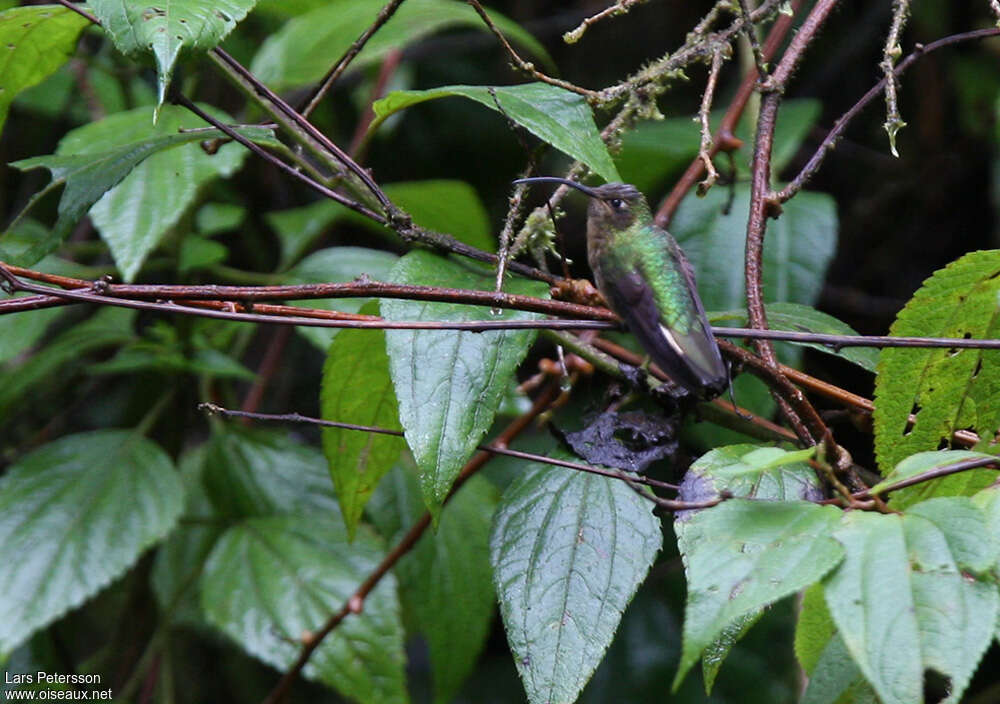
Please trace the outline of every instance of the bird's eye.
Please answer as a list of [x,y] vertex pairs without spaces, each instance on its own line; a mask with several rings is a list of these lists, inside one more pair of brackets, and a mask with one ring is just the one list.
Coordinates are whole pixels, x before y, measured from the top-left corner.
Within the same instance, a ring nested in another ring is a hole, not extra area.
[[616,198],[609,201],[610,205],[615,209],[621,209],[624,205],[623,200]]

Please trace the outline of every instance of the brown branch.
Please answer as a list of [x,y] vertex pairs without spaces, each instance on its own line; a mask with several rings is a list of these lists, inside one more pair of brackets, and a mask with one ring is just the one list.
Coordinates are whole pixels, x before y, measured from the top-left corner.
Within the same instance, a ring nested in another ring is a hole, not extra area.
[[[395,564],[412,549],[430,525],[431,516],[426,512],[411,528],[356,590],[343,606],[305,640],[295,661],[286,671],[277,684],[264,700],[262,704],[278,704],[286,699],[289,689],[322,641],[350,615],[360,613],[363,609],[365,599]],[[559,394],[558,383],[550,383],[534,402],[530,410],[516,419],[490,444],[495,447],[505,448],[539,415],[544,411]],[[480,451],[466,464],[456,478],[444,502],[448,501],[466,481],[484,466],[493,455],[488,452]]]
[[218,129],[256,155],[275,166],[289,175],[301,181],[319,193],[381,224],[388,224],[387,219],[363,205],[327,187],[299,170],[292,167],[227,125],[217,120],[202,110],[186,97],[178,93],[174,95],[173,100]]
[[340,77],[369,40],[393,15],[404,0],[390,0],[379,12],[374,21],[352,44],[328,72],[304,103],[301,113],[304,118],[308,117],[332,86]]
[[[756,70],[751,70],[743,80],[723,118],[713,138],[709,156],[712,157],[720,151],[730,152],[742,146],[742,142],[734,136],[734,131],[757,84],[758,76]],[[704,172],[704,166],[700,154],[689,166],[657,211],[655,220],[658,226],[666,228],[683,199],[699,180]],[[774,56],[794,22],[794,15],[802,0],[792,0],[792,14],[780,16],[775,22],[770,31],[762,49],[762,56],[766,62]]]
[[578,42],[590,26],[608,17],[624,15],[634,6],[644,2],[647,0],[617,0],[614,4],[597,13],[592,16],[586,17],[575,29],[565,32],[563,36],[563,41],[568,44],[572,44]]
[[598,102],[601,93],[577,86],[571,82],[551,77],[537,70],[533,63],[523,60],[500,30],[489,16],[478,0],[465,0],[473,8],[489,29],[497,38],[508,54],[517,68],[536,80],[584,96],[589,102]]
[[[820,145],[799,173],[774,197],[781,204],[793,197],[815,174],[821,166],[826,156],[836,145],[849,123],[886,88],[887,81],[884,77],[870,89],[865,95],[837,120]],[[895,67],[893,75],[900,76],[921,57],[942,48],[967,41],[972,41],[1000,35],[1000,28],[990,28],[951,35],[925,45],[916,45],[915,50]]]
[[[761,84],[762,96],[752,163],[750,201],[745,253],[745,281],[749,324],[751,328],[764,329],[768,328],[763,299],[762,276],[763,245],[767,218],[773,215],[770,166],[777,112],[783,92],[795,67],[836,4],[836,0],[818,0],[793,38],[773,74]],[[798,399],[785,399],[771,387],[781,411],[804,441],[818,442],[827,437],[828,433],[811,436],[798,413],[805,412],[811,417],[817,415],[808,400],[796,389]],[[758,339],[753,342],[759,355],[769,367],[777,372],[778,365],[773,347],[768,340]],[[815,423],[810,422],[811,430],[816,431]]]

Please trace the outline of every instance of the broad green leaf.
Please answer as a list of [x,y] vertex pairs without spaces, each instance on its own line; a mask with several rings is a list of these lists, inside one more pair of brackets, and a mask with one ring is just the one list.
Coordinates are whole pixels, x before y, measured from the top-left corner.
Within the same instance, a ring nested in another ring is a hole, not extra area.
[[108,307],[99,311],[89,319],[59,334],[34,354],[18,364],[13,364],[0,371],[0,418],[5,418],[17,402],[34,387],[54,378],[60,373],[64,382],[67,375],[60,372],[66,365],[79,361],[88,354],[99,349],[128,342],[135,337],[132,328],[136,315],[134,310]]
[[[412,216],[415,224],[431,230],[448,233],[465,243],[489,251],[496,251],[496,245],[486,210],[474,189],[463,181],[441,179],[391,183],[384,186],[383,191],[397,205]],[[389,237],[395,237],[391,230],[331,200],[322,200],[300,207],[266,214],[265,219],[278,235],[282,253],[280,268],[284,268],[298,259],[321,234],[338,221],[345,220]]]
[[508,640],[529,702],[573,702],[602,659],[624,611],[661,547],[661,526],[650,510],[653,506],[617,479],[532,464],[505,491],[492,528],[491,549],[494,577]]
[[[880,355],[876,378],[874,424],[876,455],[881,472],[887,472],[906,457],[917,452],[940,449],[943,443],[950,443],[954,430],[970,429],[991,438],[1000,424],[1000,352],[974,349],[886,348]],[[933,274],[921,287],[898,315],[890,330],[891,335],[910,336],[993,338],[1000,336],[1000,318],[997,304],[1000,288],[1000,249],[971,252]],[[916,415],[915,423],[909,427],[910,414]]]
[[[746,226],[749,210],[749,185],[739,184],[735,187],[734,199],[728,212],[724,212],[729,196],[729,189],[713,189],[703,198],[688,198],[680,206],[670,228],[696,271],[700,294],[706,310],[739,310],[745,307],[744,279],[743,275]],[[769,221],[763,256],[763,288],[766,303],[781,302],[814,305],[820,294],[827,269],[836,248],[838,227],[835,204],[832,198],[824,194],[803,192],[785,204],[782,215],[776,220]]]
[[[738,497],[776,500],[817,499],[822,496],[822,490],[814,472],[806,462],[815,453],[812,449],[792,452],[777,448],[746,444],[718,448],[707,453],[694,462],[685,475],[677,499],[692,502],[711,500],[725,492]],[[762,615],[764,609],[755,609],[732,620],[705,649],[702,655],[703,678],[706,694],[710,692],[721,667],[733,646]],[[684,549],[685,523],[690,514],[680,512],[675,527],[680,549]]]
[[[385,349],[385,335],[381,330],[342,330],[329,347],[324,367],[320,395],[321,416],[327,420],[400,430],[398,407],[389,372],[389,361]],[[405,448],[405,443],[401,437],[325,426],[322,430],[323,449],[349,536],[353,537],[364,506],[382,478],[396,462]],[[375,302],[362,308],[362,312],[376,315],[378,307]]]
[[835,627],[824,599],[824,591],[821,583],[816,583],[804,591],[795,631],[794,646],[797,659],[807,675],[811,675],[816,667],[835,632]]
[[995,584],[978,578],[996,562],[997,546],[989,539],[985,514],[966,497],[948,497],[928,500],[911,507],[905,514],[872,514],[858,511],[846,513],[833,536],[846,548],[846,560],[825,582],[826,603],[849,652],[884,704],[922,702],[924,669],[931,668],[951,680],[949,702],[958,702],[993,634],[998,610],[998,596]]
[[163,104],[175,64],[182,50],[208,51],[218,45],[255,5],[256,0],[173,0],[157,5],[119,0],[90,0],[90,7],[121,52],[130,55],[151,53],[156,60],[158,79],[158,104]]
[[[426,532],[411,552],[401,559],[395,570],[406,621],[416,631],[424,635],[428,643],[435,703],[442,704],[452,701],[482,652],[490,629],[495,601],[489,558],[489,536],[493,513],[498,499],[497,491],[489,481],[479,476],[472,476],[444,508],[436,532]],[[425,512],[415,473],[398,465],[380,484],[367,508],[380,532],[393,543],[397,542]]]
[[[481,333],[437,330],[388,330],[385,335],[392,377],[406,439],[421,471],[421,487],[430,512],[436,515],[454,480],[491,425],[498,406],[515,371],[536,337],[535,330],[500,330]],[[400,259],[389,277],[397,283],[483,290],[493,289],[493,272],[481,267],[416,249]],[[462,321],[467,320],[522,320],[538,318],[536,314],[507,310],[494,316],[488,308],[446,303],[386,299],[381,302],[382,315],[388,320]],[[548,297],[546,286],[513,277],[506,288],[507,292]]]
[[[726,492],[736,497],[787,501],[799,499],[816,500],[822,498],[822,489],[814,471],[807,463],[815,453],[815,449],[789,451],[774,447],[746,444],[717,448],[703,455],[691,465],[680,487],[679,498],[684,501],[695,502],[711,500]],[[688,513],[681,513],[678,518],[686,517]]]
[[122,430],[102,430],[67,436],[45,445],[18,460],[0,480],[0,561],[9,568],[0,571],[0,653],[9,652],[29,635],[73,609],[127,570],[149,546],[166,536],[174,526],[183,508],[183,485],[169,458],[160,447],[136,433]]
[[688,586],[688,596],[685,612],[683,651],[674,684],[675,689],[706,648],[735,620],[799,590],[821,578],[843,559],[844,550],[830,535],[842,513],[837,508],[796,501],[782,502],[734,499],[709,509],[676,518],[675,529],[685,563]]
[[904,702],[911,704],[922,700],[919,630],[910,579],[911,573],[907,558],[902,519],[900,515],[877,515],[861,511],[846,513],[834,536],[846,549],[846,557],[838,569],[825,582],[825,593],[829,610],[848,649],[863,673],[885,703]]
[[[316,631],[353,593],[384,557],[383,544],[370,531],[362,530],[350,543],[341,519],[334,512],[298,511],[294,514],[250,518],[225,531],[212,552],[201,579],[202,605],[207,619],[250,654],[284,672],[298,656],[302,634]],[[367,704],[405,704],[408,700],[405,687],[403,636],[394,576],[386,575],[364,601],[364,612],[350,616],[316,648],[304,670],[305,676],[331,686],[349,699]]]
[[338,510],[323,456],[316,448],[294,441],[286,432],[242,429],[231,427],[213,436],[206,450],[205,467],[202,478],[207,496],[218,513],[230,519],[284,513],[312,512],[319,514],[330,514]]
[[[146,257],[194,203],[200,188],[214,178],[231,176],[241,165],[248,151],[239,144],[225,144],[213,155],[207,154],[198,143],[193,142],[154,154],[133,169],[122,182],[107,192],[90,210],[92,220],[111,250],[125,281],[134,279]],[[204,122],[181,107],[165,105],[155,128],[150,125],[150,108],[144,107],[116,114],[69,132],[60,142],[57,153],[63,155],[95,154],[160,136],[178,135],[180,130],[206,126]],[[222,122],[231,122],[230,118],[219,111],[205,108]]]
[[386,118],[402,109],[433,99],[456,96],[464,97],[499,112],[525,128],[540,139],[581,162],[608,181],[621,181],[620,177],[594,122],[592,112],[583,97],[560,88],[542,83],[529,83],[520,85],[491,87],[483,86],[455,85],[420,91],[395,91],[372,104],[376,117],[369,130],[373,133]]
[[[332,247],[317,251],[303,259],[300,263],[284,274],[284,282],[290,284],[333,283],[349,282],[361,276],[377,281],[387,281],[392,268],[398,260],[398,256],[389,252],[359,247]],[[293,305],[352,313],[358,313],[365,303],[373,299],[359,298],[343,298],[339,299],[313,299],[293,302]],[[325,353],[340,330],[333,328],[304,327],[296,328],[305,338]]]
[[[129,123],[135,119],[132,112],[113,115],[100,122],[85,126],[68,134],[63,141],[70,140],[79,153],[65,153],[71,150],[60,144],[60,153],[15,161],[10,165],[22,170],[44,167],[52,173],[53,181],[30,201],[26,210],[56,187],[66,184],[59,202],[57,220],[49,234],[20,255],[13,263],[29,266],[56,249],[86,212],[110,190],[120,183],[143,161],[161,151],[189,143],[223,136],[215,131],[163,134],[148,126],[144,136],[128,143],[113,141],[116,132],[106,133],[107,125],[118,122]],[[134,274],[141,264],[141,260],[156,243],[147,244],[148,236],[145,231],[137,231],[124,241],[110,239],[109,243],[124,274]],[[145,223],[162,225],[163,202],[146,194],[143,201],[117,204],[118,209],[128,206],[133,210],[113,210],[122,216],[143,211],[143,205],[153,207],[161,216],[160,220],[145,218]],[[242,128],[241,133],[255,141],[271,141],[271,131],[258,128]],[[169,155],[164,163],[167,169],[178,168],[192,157]],[[91,131],[109,139],[98,143],[77,139]],[[170,171],[151,182],[165,185],[174,181]],[[181,214],[168,214],[166,227],[172,225]],[[193,117],[186,125],[201,127],[205,125]],[[236,166],[227,166],[218,170],[230,173]],[[95,222],[103,219],[103,212],[95,215]],[[0,247],[7,243],[0,239]],[[172,206],[180,203],[171,200]]]
[[[850,326],[829,315],[803,304],[774,302],[765,306],[769,327],[775,330],[844,335],[859,335]],[[869,371],[875,371],[878,360],[878,350],[874,348],[856,347],[846,347],[838,349],[822,344],[789,342],[788,344],[805,346],[848,360]],[[709,318],[713,325],[726,325],[745,326],[747,321],[746,308],[723,312],[709,312]]]
[[[643,122],[623,136],[621,152],[614,158],[625,181],[633,184],[651,196],[665,188],[669,177],[684,170],[696,156],[700,147],[700,124],[695,115]],[[774,136],[774,148],[772,152],[772,173],[779,174],[793,158],[820,115],[820,101],[809,99],[783,101]],[[746,173],[753,147],[753,136],[749,117],[752,111],[747,111],[736,130],[736,136],[745,143],[734,155],[740,173]],[[723,110],[712,112],[710,122],[714,130],[722,118]],[[722,171],[724,162],[720,159],[717,163]],[[715,190],[725,190],[724,186],[717,186]]]
[[41,5],[7,9],[0,14],[0,45],[6,49],[0,54],[0,131],[3,126],[11,103],[21,91],[39,83],[58,69],[74,52],[79,34],[88,23],[86,19],[64,7],[56,5]]
[[[997,469],[983,468],[963,471],[892,492],[891,504],[894,509],[903,510],[916,503],[935,496],[970,496],[988,485],[998,477]],[[882,492],[885,488],[902,480],[912,477],[939,467],[943,467],[968,460],[981,459],[1000,459],[990,454],[961,450],[942,450],[916,453],[902,460],[885,478],[870,489],[873,494]]]
[[[265,41],[251,64],[251,71],[261,80],[277,89],[310,84],[322,78],[330,68],[372,23],[385,4],[384,0],[355,0],[351,2],[323,3],[288,22]],[[430,35],[451,27],[467,27],[489,31],[476,12],[467,4],[453,0],[407,0],[369,41],[352,63],[352,68],[359,68],[379,61],[390,51],[415,43]],[[511,39],[545,61],[550,62],[544,47],[514,22],[491,10],[490,15],[498,27]]]

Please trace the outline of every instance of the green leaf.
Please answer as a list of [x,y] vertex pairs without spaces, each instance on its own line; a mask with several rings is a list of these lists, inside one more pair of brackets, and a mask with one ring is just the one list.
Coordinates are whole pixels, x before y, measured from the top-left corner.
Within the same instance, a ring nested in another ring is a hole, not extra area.
[[[242,164],[248,152],[239,143],[224,144],[214,155],[209,155],[196,143],[189,143],[154,154],[137,166],[116,186],[108,191],[90,210],[91,219],[108,244],[125,281],[133,280],[147,256],[194,203],[201,188],[214,178],[231,176]],[[176,106],[165,106],[155,127],[150,126],[150,108],[144,107],[116,114],[68,132],[60,142],[57,154],[75,155],[100,153],[161,136],[180,135],[182,129],[204,127],[206,123],[183,108]],[[219,111],[204,107],[218,120],[229,123],[232,119]]]
[[[29,266],[56,249],[86,212],[110,190],[121,182],[143,161],[159,152],[188,143],[223,136],[216,131],[161,134],[147,125],[145,136],[128,143],[113,142],[116,132],[107,132],[107,125],[117,123],[130,123],[136,119],[132,114],[149,108],[141,108],[134,111],[113,115],[100,122],[85,126],[68,134],[60,145],[60,153],[13,162],[11,166],[24,170],[45,167],[52,173],[53,181],[30,201],[26,210],[56,187],[66,184],[58,206],[58,219],[47,237],[37,242],[12,263]],[[123,242],[113,238],[108,241],[126,278],[137,271],[143,257],[157,242],[149,244],[147,232],[139,230]],[[146,212],[143,207],[150,207],[162,215],[158,220],[146,218],[146,224],[170,227],[181,214],[167,213],[164,225],[162,201],[145,195],[143,200],[117,204],[117,210],[111,210],[109,201],[107,217],[116,212],[120,215]],[[271,131],[258,128],[242,128],[241,133],[255,141],[271,141]],[[184,162],[184,157],[169,156],[160,167],[175,168]],[[151,182],[167,186],[175,181],[172,171]],[[89,133],[108,139],[99,143],[82,140]],[[95,214],[95,222],[106,222],[104,210]],[[186,125],[201,127],[205,124],[193,117]],[[220,171],[231,172],[236,166],[220,167]],[[80,152],[71,154],[69,144]],[[176,184],[182,193],[187,186]],[[171,187],[168,196],[175,191]]]
[[[213,550],[201,580],[202,604],[207,619],[252,655],[284,672],[297,657],[303,632],[314,632],[342,606],[378,565],[384,554],[382,543],[369,530],[360,531],[353,542],[349,542],[342,520],[332,512],[298,511],[293,515],[250,518],[227,530]],[[404,704],[408,699],[405,688],[403,638],[394,576],[387,574],[365,599],[363,612],[349,617],[317,647],[304,670],[305,676],[331,686],[348,698],[364,703]]]
[[789,451],[774,447],[746,444],[717,448],[703,455],[691,465],[682,482],[678,499],[689,502],[709,501],[718,497],[724,492],[736,497],[787,501],[798,499],[817,500],[823,498],[822,489],[814,471],[807,463],[815,453],[815,448],[797,451]]
[[[341,330],[331,345],[324,364],[320,400],[323,419],[400,430],[398,407],[389,372],[389,360],[385,350],[385,335],[382,330]],[[400,437],[325,426],[322,430],[323,447],[349,537],[353,537],[364,507],[380,480],[398,459],[406,444]],[[363,313],[375,314],[379,307],[374,302],[362,308]]]
[[50,443],[19,459],[0,480],[0,561],[11,567],[0,572],[0,653],[9,652],[32,633],[49,624],[96,593],[129,568],[148,547],[170,533],[182,511],[183,486],[169,458],[160,447],[132,431],[104,430],[67,436]]
[[822,657],[836,631],[824,598],[822,583],[815,583],[804,591],[795,631],[794,645],[796,657],[807,675],[811,675]]
[[807,688],[802,697],[802,704],[866,704],[878,704],[877,697],[857,666],[840,635],[833,631],[821,652],[817,654],[817,661],[811,669]]
[[368,131],[374,132],[386,118],[402,109],[433,99],[456,96],[465,97],[495,111],[500,111],[543,141],[585,164],[607,181],[621,181],[620,177],[594,122],[593,116],[589,106],[582,96],[545,83],[529,83],[520,85],[491,87],[483,86],[455,85],[420,91],[394,91],[372,105],[376,118]]
[[109,308],[98,311],[89,319],[59,334],[37,352],[19,364],[9,366],[0,373],[0,419],[5,418],[17,402],[36,386],[57,377],[57,372],[65,382],[66,374],[59,372],[68,364],[79,361],[88,354],[99,349],[128,342],[135,337],[132,328],[137,311],[121,308]]
[[[444,508],[436,532],[425,533],[415,547],[395,567],[404,614],[415,630],[426,637],[429,649],[435,703],[442,704],[452,701],[483,650],[490,629],[495,601],[489,558],[489,539],[492,517],[498,500],[497,491],[489,481],[479,476],[472,476]],[[394,544],[425,512],[415,472],[397,465],[381,483],[369,503],[368,510],[381,533]]]
[[[671,225],[671,231],[684,250],[697,274],[700,294],[706,310],[739,310],[745,307],[745,291],[743,274],[745,234],[749,208],[750,185],[739,184],[734,187],[734,199],[728,212],[723,212],[730,196],[729,189],[713,189],[703,198],[688,198],[682,203]],[[803,191],[785,205],[781,217],[769,222],[763,257],[763,285],[765,301],[814,305],[821,291],[826,272],[836,247],[838,226],[835,203],[829,195]]]
[[0,15],[0,43],[5,49],[0,56],[0,131],[3,126],[11,103],[20,92],[41,82],[56,71],[74,53],[79,33],[89,23],[86,19],[65,7],[54,5],[9,8]]
[[826,603],[849,652],[884,704],[922,702],[924,669],[930,668],[950,679],[948,703],[958,701],[993,634],[1000,600],[995,584],[975,578],[996,563],[997,547],[987,532],[985,514],[966,497],[934,498],[911,507],[906,514],[873,514],[857,511],[846,513],[833,536],[846,548],[846,560],[825,582]]
[[[816,310],[810,306],[793,303],[774,302],[765,306],[769,327],[774,330],[843,335],[859,335],[854,329],[834,317]],[[878,350],[874,348],[856,347],[847,347],[838,349],[822,344],[789,342],[789,344],[813,348],[825,353],[843,358],[869,371],[875,372],[878,359]],[[724,324],[743,326],[747,324],[746,308],[723,312],[709,312],[709,318],[713,325]]]
[[216,511],[227,518],[239,518],[284,513],[308,512],[326,514],[338,511],[324,457],[316,448],[294,441],[286,432],[253,430],[232,427],[213,436],[206,451],[206,461],[209,469],[203,477],[205,491]]
[[247,14],[254,6],[257,0],[174,0],[158,5],[118,0],[90,0],[91,8],[120,51],[128,55],[152,53],[156,61],[158,77],[158,105],[163,103],[175,64],[182,50],[207,51],[217,46]]
[[[694,462],[685,475],[677,499],[690,502],[707,501],[718,497],[724,492],[738,497],[776,500],[817,499],[822,496],[822,490],[814,472],[806,462],[815,452],[811,449],[791,452],[778,448],[747,444],[717,448],[707,453]],[[718,636],[705,649],[702,655],[703,678],[706,694],[710,692],[721,667],[733,646],[763,614],[763,609],[755,609],[736,618],[724,627]],[[686,514],[681,513],[675,525],[679,546],[683,546]]]
[[[361,276],[366,276],[372,280],[383,281],[388,279],[392,268],[399,259],[397,255],[385,251],[356,247],[332,247],[317,251],[307,257],[283,276],[287,284],[336,283],[349,282]],[[339,299],[314,299],[292,302],[293,305],[352,313],[357,313],[371,298],[343,298]],[[309,341],[326,353],[339,331],[333,328],[297,327],[298,332]]]
[[[894,491],[890,503],[895,510],[904,510],[915,503],[937,496],[970,496],[991,483],[997,476],[997,470],[984,468],[964,471]],[[870,489],[871,494],[881,493],[885,488],[902,480],[936,468],[974,459],[1000,459],[990,454],[960,450],[942,450],[917,453],[901,461],[885,478]]]
[[[990,438],[1000,424],[1000,352],[974,349],[886,348],[880,355],[876,378],[874,424],[876,457],[881,471],[886,472],[906,457],[920,451],[941,449],[942,443],[950,443],[954,430],[970,429]],[[997,304],[1000,289],[1000,250],[971,252],[933,274],[921,287],[898,315],[889,332],[897,336],[915,336],[993,338],[1000,336],[1000,321]],[[909,428],[910,414],[917,416],[914,424]]]
[[[511,378],[537,335],[533,330],[505,330],[480,333],[437,330],[390,330],[385,333],[390,368],[406,439],[421,471],[421,487],[430,512],[436,515],[454,480],[488,430]],[[396,283],[482,290],[491,290],[494,280],[492,272],[481,267],[417,250],[401,258],[389,277]],[[537,319],[535,314],[509,310],[494,316],[488,308],[446,303],[386,299],[380,304],[384,318],[391,321],[410,320],[444,321]],[[507,292],[548,297],[546,286],[513,277],[506,287]]]
[[[325,3],[291,20],[264,42],[251,64],[251,71],[261,80],[278,90],[312,83],[319,80],[363,32],[369,28],[384,5],[384,0],[355,0],[351,2]],[[453,0],[408,0],[398,8],[393,16],[369,41],[351,64],[356,69],[378,62],[390,51],[410,45],[430,35],[451,27],[464,27],[489,31],[478,15],[469,5]],[[491,18],[508,37],[551,65],[551,61],[542,45],[514,22],[494,11],[489,11]]]
[[529,702],[573,702],[602,659],[624,611],[660,549],[662,541],[660,523],[652,514],[652,505],[619,480],[533,464],[505,490],[492,530],[491,551],[495,582],[508,639]]
[[674,683],[675,689],[706,648],[733,621],[799,590],[821,578],[843,559],[844,551],[830,536],[842,512],[833,507],[795,501],[776,502],[735,499],[712,508],[679,516],[675,521],[678,543],[685,560],[688,589],[681,660]]

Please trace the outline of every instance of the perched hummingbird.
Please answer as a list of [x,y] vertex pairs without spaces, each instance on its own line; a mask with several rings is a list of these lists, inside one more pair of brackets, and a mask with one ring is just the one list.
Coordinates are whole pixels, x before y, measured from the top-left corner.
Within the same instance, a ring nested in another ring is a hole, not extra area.
[[710,399],[721,393],[727,385],[728,374],[705,314],[704,308],[697,292],[693,270],[675,239],[665,230],[655,225],[645,197],[634,185],[612,182],[595,188],[567,179],[553,177],[518,178],[514,183],[552,182],[568,185],[589,196],[587,231],[588,260],[598,288],[610,306],[626,323],[650,358],[679,385],[699,398]]

